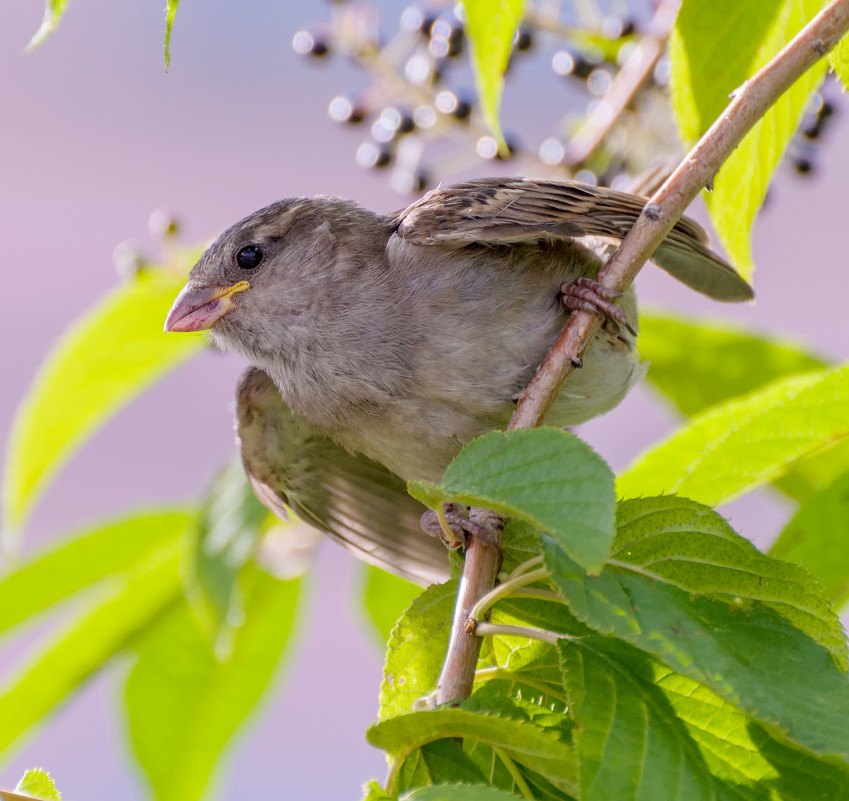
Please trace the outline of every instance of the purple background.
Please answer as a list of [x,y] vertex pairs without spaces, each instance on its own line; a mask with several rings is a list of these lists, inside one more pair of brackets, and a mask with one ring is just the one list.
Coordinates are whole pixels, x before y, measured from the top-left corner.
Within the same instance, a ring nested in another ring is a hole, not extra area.
[[[338,60],[312,68],[292,55],[290,37],[306,20],[325,17],[327,6],[304,2],[256,2],[243,7],[223,0],[181,4],[176,22],[171,73],[163,74],[161,47],[163,19],[159,3],[72,2],[55,35],[31,55],[20,54],[41,19],[39,0],[6,0],[0,13],[0,228],[5,276],[0,334],[6,346],[0,395],[0,446],[5,448],[12,416],[45,354],[71,322],[116,282],[111,251],[127,238],[154,249],[147,233],[148,214],[160,206],[177,212],[185,224],[185,241],[204,240],[250,211],[284,195],[324,193],[348,196],[381,211],[399,207],[406,201],[390,191],[384,176],[365,172],[354,164],[353,153],[363,132],[344,132],[329,122],[325,105],[334,94],[362,84],[362,78]],[[311,591],[312,614],[302,627],[296,657],[256,721],[239,742],[225,775],[222,797],[245,797],[262,788],[286,786],[286,796],[300,799],[357,798],[361,781],[384,775],[384,758],[362,738],[376,711],[381,659],[350,600],[361,572],[342,550],[328,544],[321,549]],[[30,526],[28,543],[35,546],[75,527],[134,507],[197,498],[212,473],[232,451],[230,404],[239,360],[206,353],[161,383],[115,419],[79,453],[48,490]],[[845,106],[826,147],[825,168],[816,180],[800,181],[783,171],[755,233],[758,304],[723,308],[690,292],[650,267],[639,279],[642,303],[731,318],[806,341],[837,360],[845,357],[848,328],[844,298],[847,150],[837,145],[848,133]],[[120,675],[112,670],[94,681],[32,737],[0,768],[0,786],[13,786],[25,767],[45,765],[69,799],[133,799],[145,797],[127,750],[119,711]],[[617,469],[674,425],[671,417],[642,387],[613,413],[584,427],[583,434]],[[725,509],[740,532],[768,542],[787,515],[779,501],[756,495]],[[526,91],[508,102],[507,114],[538,104],[542,94]],[[8,660],[20,661],[21,639],[0,651],[0,677],[8,674]],[[189,446],[197,469],[186,470],[164,455]]]

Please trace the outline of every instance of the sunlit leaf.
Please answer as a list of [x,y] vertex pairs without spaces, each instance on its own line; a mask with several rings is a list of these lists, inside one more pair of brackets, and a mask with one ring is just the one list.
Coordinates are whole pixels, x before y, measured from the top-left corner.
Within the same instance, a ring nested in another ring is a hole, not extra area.
[[255,552],[263,526],[269,518],[268,512],[257,499],[247,479],[241,461],[235,459],[216,477],[207,493],[198,516],[188,532],[184,566],[184,585],[188,600],[219,647],[226,651],[234,628],[241,624],[245,614],[237,582],[240,570]]
[[0,753],[17,742],[22,734],[45,717],[57,704],[64,700],[109,660],[129,645],[136,636],[180,597],[178,546],[174,543],[153,554],[131,578],[117,581],[103,588],[88,612],[73,622],[0,689]]
[[278,669],[283,654],[291,640],[301,580],[280,581],[250,566],[242,575],[246,622],[235,631],[232,648],[225,659],[217,659],[213,646],[195,624],[188,607],[179,603],[138,640],[139,657],[128,678],[126,693],[129,731],[133,749],[148,777],[158,801],[193,801],[202,797],[222,752],[267,690]]
[[776,380],[797,374],[825,368],[828,362],[796,343],[748,331],[724,321],[696,320],[665,314],[640,311],[639,353],[650,364],[646,379],[684,415],[692,416],[716,404],[758,389]]
[[433,710],[407,713],[378,723],[368,731],[367,738],[370,743],[386,751],[396,760],[402,762],[427,743],[447,738],[458,738],[478,742],[497,750],[523,769],[537,774],[560,791],[572,795],[576,789],[577,768],[575,752],[571,744],[563,742],[555,730],[537,724],[521,714],[507,716],[492,710],[487,711],[462,708],[442,708]]
[[829,652],[764,604],[736,605],[688,593],[671,584],[650,580],[639,567],[606,570],[598,577],[581,577],[561,547],[547,535],[542,536],[546,562],[553,580],[575,617],[596,632],[621,639],[648,653],[667,666],[712,690],[787,742],[816,755],[837,759],[849,767],[849,730],[844,723],[849,713],[849,683]]
[[184,271],[163,268],[144,272],[131,282],[116,289],[69,330],[48,358],[29,393],[20,406],[11,435],[3,481],[4,532],[6,536],[22,526],[30,510],[50,479],[75,450],[114,414],[165,373],[198,351],[204,344],[203,336],[194,334],[166,335],[163,331],[163,323],[168,310],[185,279]]
[[434,691],[449,639],[458,582],[452,579],[444,584],[431,586],[415,599],[393,630],[387,648],[384,676],[380,694],[379,719],[389,718],[412,710],[414,703],[420,698]]
[[849,598],[849,472],[813,497],[801,507],[784,529],[772,547],[771,554],[776,557],[804,565],[817,577],[831,601],[838,607],[844,605]]
[[[780,51],[800,29],[821,10],[822,0],[713,0],[684,0],[670,41],[672,102],[681,136],[689,146],[694,144],[728,105],[730,95]],[[804,74],[757,123],[721,168],[714,181],[713,191],[704,195],[711,218],[732,261],[745,278],[750,278],[754,268],[751,252],[751,231],[774,171],[800,122],[811,95],[825,75],[826,63],[822,60]]]
[[617,536],[609,564],[632,566],[655,581],[667,582],[695,596],[702,595],[719,599],[739,609],[755,603],[766,605],[828,650],[844,672],[847,666],[846,638],[841,625],[821,588],[809,571],[798,565],[762,554],[750,541],[737,534],[720,515],[711,509],[688,499],[672,496],[623,501],[617,506]]
[[467,32],[470,40],[472,64],[485,119],[502,152],[508,151],[500,125],[499,113],[504,83],[504,75],[524,8],[524,0],[463,0]]
[[16,787],[14,791],[26,794],[42,801],[61,801],[61,795],[50,775],[45,770],[38,768],[26,770],[24,775]]
[[55,29],[66,7],[68,0],[45,0],[45,7],[42,21],[39,28],[33,36],[26,48],[27,51],[31,50],[40,45]]
[[100,524],[71,535],[55,543],[0,579],[0,633],[4,633],[24,622],[29,622],[39,613],[101,581],[114,582],[132,574],[163,546],[176,545],[193,516],[186,509],[146,510],[128,517]]
[[624,497],[677,493],[711,505],[722,503],[782,475],[800,460],[825,450],[849,437],[849,366],[787,378],[758,391],[713,408],[698,416],[636,460],[617,480],[617,491]]
[[829,57],[830,66],[843,84],[844,88],[849,89],[849,36],[844,36],[839,42],[837,46],[830,52]]
[[[570,697],[570,710],[576,724],[576,745],[578,754],[581,798],[590,801],[649,798],[685,801],[712,801],[717,798],[732,798],[720,789],[681,720],[673,713],[660,690],[651,683],[640,681],[634,674],[632,663],[646,657],[621,641],[606,637],[592,636],[558,644],[565,684]],[[609,747],[615,742],[615,756]]]
[[166,9],[164,41],[164,60],[166,73],[170,65],[170,47],[173,24],[179,0],[166,0]]
[[404,612],[421,592],[421,588],[402,578],[370,565],[363,565],[364,582],[362,599],[364,610],[381,648],[385,646],[394,627]]

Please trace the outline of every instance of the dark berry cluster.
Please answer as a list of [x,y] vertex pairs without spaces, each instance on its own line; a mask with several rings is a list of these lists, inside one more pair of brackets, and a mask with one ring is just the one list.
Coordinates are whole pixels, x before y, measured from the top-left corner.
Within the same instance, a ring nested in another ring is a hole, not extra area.
[[787,160],[797,174],[807,176],[813,174],[817,168],[820,152],[819,145],[835,114],[835,104],[826,98],[833,92],[839,92],[835,81],[827,81],[819,92],[813,96],[803,118],[798,131],[791,141],[786,156]]

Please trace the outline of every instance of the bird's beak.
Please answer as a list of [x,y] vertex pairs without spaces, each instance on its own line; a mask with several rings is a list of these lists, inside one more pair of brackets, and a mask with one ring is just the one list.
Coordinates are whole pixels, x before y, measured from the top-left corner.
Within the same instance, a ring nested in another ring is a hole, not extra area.
[[164,328],[165,332],[186,332],[206,330],[233,308],[233,296],[248,289],[250,285],[248,281],[241,281],[229,287],[202,287],[187,283],[176,299],[167,316]]

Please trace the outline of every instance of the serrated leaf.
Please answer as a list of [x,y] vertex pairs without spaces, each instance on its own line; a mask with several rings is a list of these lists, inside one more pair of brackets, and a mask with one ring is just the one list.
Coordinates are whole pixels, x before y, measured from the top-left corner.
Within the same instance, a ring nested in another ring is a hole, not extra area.
[[468,784],[442,784],[417,789],[400,797],[404,801],[513,801],[520,796],[490,787]]
[[813,497],[798,510],[773,545],[770,552],[775,557],[804,565],[817,577],[831,601],[839,607],[849,599],[849,544],[846,539],[849,528],[849,472]]
[[178,566],[179,556],[176,542],[151,555],[130,579],[118,580],[102,589],[90,608],[56,637],[32,660],[0,689],[0,753],[17,742],[22,734],[45,717],[57,704],[64,700],[109,660],[122,650],[159,615],[180,597],[180,587]]
[[570,709],[576,725],[576,746],[578,751],[581,800],[600,801],[649,798],[655,801],[710,801],[738,796],[725,791],[711,775],[698,749],[658,688],[634,677],[627,661],[639,659],[641,655],[621,641],[606,637],[593,636],[559,644],[564,682],[571,700]]
[[835,664],[830,654],[774,611],[758,603],[744,609],[703,597],[694,597],[676,587],[637,575],[607,570],[600,576],[581,579],[575,575],[576,566],[547,534],[542,536],[547,566],[566,603],[577,619],[600,633],[619,638],[648,653],[677,672],[703,684],[779,736],[813,754],[831,756],[849,763],[849,730],[844,723],[849,711],[849,681]]
[[386,645],[393,629],[405,611],[421,592],[421,588],[402,578],[370,565],[363,564],[364,583],[362,597],[363,608],[372,630],[382,648]]
[[188,546],[185,550],[184,586],[187,599],[222,652],[226,652],[234,629],[239,626],[244,618],[244,612],[237,582],[239,572],[255,552],[263,526],[269,517],[267,510],[257,499],[248,481],[240,460],[233,460],[215,479],[206,495],[194,526],[189,529]]
[[461,782],[480,785],[487,783],[483,773],[468,756],[458,741],[443,739],[425,744],[404,761],[398,774],[397,785],[406,788],[413,788],[447,782]]
[[849,435],[849,365],[788,378],[701,414],[636,460],[617,480],[617,492],[624,497],[677,493],[711,505],[723,503],[782,475],[801,460],[846,440]]
[[174,18],[180,0],[166,0],[165,22],[164,43],[164,60],[166,73],[170,65],[170,45]]
[[491,432],[470,442],[450,464],[439,486],[416,481],[408,483],[410,493],[425,504],[434,507],[446,500],[486,508],[508,517],[518,518],[554,535],[561,541],[574,560],[591,572],[600,570],[608,554],[612,540],[615,499],[609,467],[591,448],[569,432],[557,428],[542,427],[537,429]]
[[201,798],[224,748],[267,690],[292,635],[301,580],[279,581],[255,568],[243,573],[246,621],[235,633],[232,650],[226,660],[218,660],[210,643],[197,628],[186,605],[179,605],[157,622],[138,643],[139,657],[129,676],[125,690],[130,738],[135,754],[146,773],[158,801],[190,801]]
[[411,712],[378,723],[367,732],[367,738],[370,743],[386,751],[398,762],[402,762],[425,744],[437,740],[456,737],[475,741],[496,749],[517,764],[539,775],[558,789],[568,794],[575,794],[576,771],[575,754],[571,745],[564,743],[554,731],[517,717],[506,717],[458,708],[441,708],[424,712]]
[[388,643],[383,682],[381,686],[378,719],[382,720],[410,711],[416,701],[434,691],[449,640],[458,583],[456,579],[441,585],[432,585],[416,598],[394,628]]
[[849,777],[847,769],[792,748],[772,737],[739,709],[700,684],[648,658],[637,661],[629,660],[626,666],[636,679],[652,683],[661,690],[697,745],[711,773],[718,778],[737,788],[743,798],[790,801],[845,801]]
[[771,608],[793,625],[829,650],[839,667],[845,671],[847,667],[846,638],[839,620],[812,575],[803,567],[764,555],[749,541],[735,533],[724,519],[712,509],[685,498],[664,496],[620,502],[617,509],[617,536],[610,564],[637,567],[641,575],[676,586],[693,596],[704,595],[741,608],[753,603],[760,603]]
[[470,41],[472,66],[474,73],[484,117],[503,155],[508,151],[500,125],[499,114],[505,75],[515,36],[522,18],[525,0],[463,0],[465,16],[465,27]]
[[186,509],[146,510],[131,516],[98,524],[54,543],[0,579],[0,634],[8,631],[92,585],[107,580],[113,583],[128,577],[162,548],[172,544],[175,548],[192,517]]
[[10,439],[3,482],[4,535],[8,537],[23,525],[31,508],[50,479],[75,450],[114,414],[165,373],[197,352],[204,344],[201,334],[165,335],[162,322],[186,276],[182,270],[163,269],[145,271],[136,279],[112,292],[69,330],[48,358],[29,393],[19,408]]
[[[683,140],[689,145],[694,144],[727,106],[729,96],[759,69],[771,60],[798,31],[821,10],[822,0],[717,0],[707,3],[696,0],[684,0],[670,42],[671,74],[670,85],[674,112]],[[762,204],[773,173],[802,117],[810,96],[825,76],[826,65],[824,60],[817,63],[783,94],[747,135],[721,168],[714,181],[713,191],[704,195],[708,210],[722,242],[739,272],[748,280],[754,269],[751,253],[751,229]]]
[[842,83],[845,89],[849,89],[849,36],[844,36],[838,43],[836,47],[829,53],[829,62],[832,69]]
[[26,771],[24,775],[16,787],[15,792],[26,794],[42,801],[61,801],[61,794],[56,787],[55,783],[47,771],[40,768],[34,768]]
[[383,789],[376,780],[372,780],[363,787],[363,796],[362,801],[395,801],[394,797],[387,793]]
[[42,21],[38,29],[26,46],[25,51],[29,51],[40,45],[55,29],[66,7],[68,0],[45,0],[45,7]]
[[700,320],[695,322],[690,318],[640,311],[639,354],[650,363],[646,379],[685,416],[692,416],[716,404],[758,389],[778,379],[827,367],[827,362],[794,342],[770,338],[736,327],[725,321]]
[[[758,389],[781,378],[826,367],[827,361],[794,342],[775,339],[730,326],[727,322],[700,321],[696,323],[671,316],[640,312],[640,354],[650,362],[647,380],[685,415],[692,416],[716,404]],[[773,482],[776,488],[802,503],[849,469],[849,441],[828,450],[800,460],[786,473]]]

